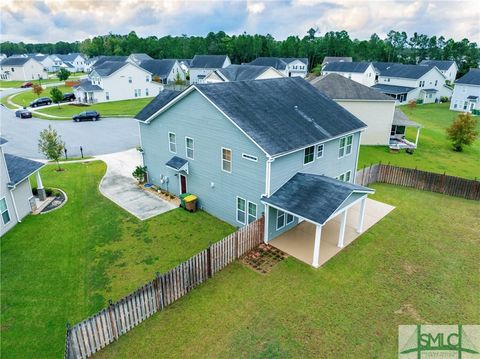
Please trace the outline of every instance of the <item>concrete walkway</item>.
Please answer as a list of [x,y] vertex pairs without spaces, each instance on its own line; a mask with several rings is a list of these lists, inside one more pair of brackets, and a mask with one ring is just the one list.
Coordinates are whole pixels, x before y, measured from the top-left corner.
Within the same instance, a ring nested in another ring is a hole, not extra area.
[[99,188],[101,193],[108,198],[127,211],[141,220],[145,220],[176,208],[176,206],[148,192],[141,189],[137,186],[137,181],[133,178],[132,173],[136,166],[142,164],[141,154],[135,149],[106,155],[97,156],[96,159],[105,161],[107,165],[107,171],[100,184]]

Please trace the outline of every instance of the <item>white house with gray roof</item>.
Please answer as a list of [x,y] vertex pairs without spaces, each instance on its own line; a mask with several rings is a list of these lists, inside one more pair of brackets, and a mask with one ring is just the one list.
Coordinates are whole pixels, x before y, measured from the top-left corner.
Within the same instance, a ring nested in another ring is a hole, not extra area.
[[345,223],[349,207],[361,203],[357,231],[362,232],[366,198],[373,190],[354,184],[362,131],[367,127],[363,122],[302,79],[296,77],[250,81],[236,81],[206,84],[195,84],[182,92],[165,90],[136,116],[139,123],[144,162],[148,172],[148,181],[176,195],[189,192],[197,195],[199,208],[235,226],[241,227],[265,216],[264,238],[267,243],[296,227],[300,222],[305,221],[314,226],[315,248],[311,247],[312,259],[309,263],[315,267],[319,267],[320,237],[323,225],[335,217],[342,223],[338,232],[338,247],[344,247]]
[[455,61],[449,60],[424,60],[420,62],[421,65],[425,65],[434,66],[438,68],[446,78],[449,84],[453,84],[455,81],[458,70],[458,67]]
[[139,66],[129,62],[106,61],[99,66],[95,66],[86,79],[80,81],[80,84],[74,87],[74,91],[77,101],[84,103],[91,103],[126,100],[138,98],[153,97],[163,90],[163,85],[156,82],[152,81],[152,73]]
[[226,55],[195,55],[191,61],[189,67],[190,84],[195,84],[204,82],[205,77],[215,70],[227,67],[231,64],[230,58]]
[[259,57],[249,63],[250,65],[261,66],[269,66],[283,73],[285,77],[301,77],[305,78],[308,73],[308,58],[290,58],[268,57]]
[[32,206],[36,206],[30,183],[29,177],[36,174],[39,192],[44,196],[44,191],[39,171],[45,164],[13,155],[4,152],[4,146],[7,142],[5,139],[0,137],[0,165],[1,169],[0,184],[0,237],[11,229],[32,211]]
[[331,62],[324,66],[322,70],[322,75],[337,74],[345,77],[366,86],[372,86],[375,84],[375,80],[377,73],[375,68],[372,63],[368,62],[357,62],[339,61]]
[[452,97],[450,106],[450,110],[466,112],[473,112],[480,111],[480,69],[470,69],[469,72],[457,80],[455,81],[455,85]]
[[151,59],[142,61],[139,64],[140,67],[152,73],[153,80],[159,82],[163,84],[167,84],[174,83],[178,79],[181,81],[185,81],[186,77],[185,73],[182,69],[177,59],[165,59],[157,60]]
[[134,53],[130,55],[129,55],[125,61],[133,63],[139,66],[142,61],[152,60],[154,59],[147,54],[145,53]]
[[48,78],[48,74],[45,70],[43,65],[34,59],[27,57],[10,57],[5,59],[0,62],[0,80],[19,81],[30,81],[40,79],[44,79]]
[[61,60],[59,68],[64,68],[72,72],[85,72],[87,67],[86,58],[83,54],[79,53],[71,53],[67,54],[55,54],[56,58]]
[[213,83],[222,82],[239,81],[256,80],[260,80],[285,77],[284,73],[277,70],[270,66],[258,66],[245,64],[239,65],[232,64],[225,68],[216,70],[207,75],[204,80],[205,83]]

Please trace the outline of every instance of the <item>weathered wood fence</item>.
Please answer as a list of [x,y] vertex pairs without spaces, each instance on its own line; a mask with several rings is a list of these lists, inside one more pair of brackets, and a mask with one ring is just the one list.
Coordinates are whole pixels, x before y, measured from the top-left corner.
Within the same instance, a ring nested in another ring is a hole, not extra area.
[[367,186],[373,182],[385,183],[428,191],[440,193],[472,200],[480,200],[480,182],[476,179],[472,180],[458,177],[424,171],[416,169],[399,167],[387,164],[387,165],[379,163],[359,170],[356,175],[356,183],[362,185]]
[[264,218],[262,217],[210,246],[164,274],[157,274],[155,278],[137,290],[116,302],[112,303],[106,308],[70,328],[67,324],[65,354],[65,359],[87,358],[111,343],[154,314],[182,297],[226,266],[263,242],[264,226]]

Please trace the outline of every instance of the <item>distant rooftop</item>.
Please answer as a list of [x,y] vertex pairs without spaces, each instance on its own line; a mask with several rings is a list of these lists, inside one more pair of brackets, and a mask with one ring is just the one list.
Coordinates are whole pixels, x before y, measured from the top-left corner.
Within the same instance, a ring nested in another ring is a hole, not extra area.
[[228,56],[226,55],[195,55],[193,59],[191,60],[190,67],[193,68],[222,68]]
[[333,63],[329,63],[324,67],[323,71],[332,72],[336,72],[359,73],[364,73],[371,64],[370,62],[331,62]]
[[339,57],[326,56],[323,60],[322,65],[324,65],[328,63],[337,62],[352,62],[352,57]]
[[480,85],[480,69],[475,69],[471,68],[467,73],[457,80],[454,83],[459,84]]
[[422,65],[426,65],[435,66],[440,70],[445,71],[449,69],[454,63],[455,65],[455,61],[447,60],[422,60],[420,64]]

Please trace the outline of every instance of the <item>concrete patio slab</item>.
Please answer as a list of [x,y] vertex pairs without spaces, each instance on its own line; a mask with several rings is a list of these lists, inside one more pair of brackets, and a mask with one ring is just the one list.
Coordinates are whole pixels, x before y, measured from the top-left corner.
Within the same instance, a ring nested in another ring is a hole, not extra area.
[[137,181],[133,178],[132,173],[136,166],[142,164],[141,154],[135,149],[106,155],[97,156],[97,159],[103,160],[107,165],[107,171],[100,184],[99,189],[102,194],[133,215],[142,220],[145,220],[176,208],[172,203],[168,202],[153,194],[143,190],[137,186]]
[[[309,222],[304,221],[295,227],[269,242],[273,246],[306,263],[312,265],[316,226]],[[319,260],[319,266],[323,265],[343,249],[337,246],[340,228],[340,218],[337,216],[326,223],[322,229]],[[364,232],[378,222],[396,207],[377,201],[371,199],[367,199],[366,204],[364,224]],[[357,233],[356,228],[358,221],[360,209],[360,203],[351,207],[348,211],[345,234],[345,248],[362,234]]]

